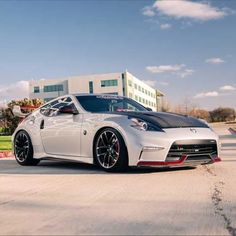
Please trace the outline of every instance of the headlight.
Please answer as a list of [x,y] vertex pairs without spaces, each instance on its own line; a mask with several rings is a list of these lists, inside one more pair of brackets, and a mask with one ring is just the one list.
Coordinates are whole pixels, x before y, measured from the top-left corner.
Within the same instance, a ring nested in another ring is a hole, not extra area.
[[158,127],[157,127],[150,123],[141,119],[137,118],[129,118],[132,122],[131,127],[135,128],[141,131],[163,131]]

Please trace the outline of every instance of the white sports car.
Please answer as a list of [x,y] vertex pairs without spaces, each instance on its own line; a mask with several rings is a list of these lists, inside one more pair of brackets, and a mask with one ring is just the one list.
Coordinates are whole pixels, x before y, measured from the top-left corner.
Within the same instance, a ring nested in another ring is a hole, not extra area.
[[153,112],[131,99],[124,97],[112,95],[103,95],[86,94],[82,95],[69,95],[60,97],[47,103],[30,114],[20,123],[13,136],[13,143],[14,151],[17,162],[21,165],[36,165],[42,160],[48,158],[53,158],[71,160],[87,163],[96,164],[106,171],[123,171],[129,166],[148,166],[152,167],[169,166],[195,166],[201,164],[208,164],[220,161],[218,156],[219,150],[218,137],[206,123],[192,117],[175,114],[173,113]]

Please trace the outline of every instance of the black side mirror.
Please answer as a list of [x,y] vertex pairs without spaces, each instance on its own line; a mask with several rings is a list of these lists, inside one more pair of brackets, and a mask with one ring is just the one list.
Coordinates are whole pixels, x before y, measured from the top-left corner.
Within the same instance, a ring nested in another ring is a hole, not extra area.
[[147,107],[145,108],[149,111],[153,111],[151,108]]
[[59,109],[59,113],[64,114],[71,114],[75,115],[79,114],[79,113],[75,106],[73,105],[67,105],[65,106],[64,106]]

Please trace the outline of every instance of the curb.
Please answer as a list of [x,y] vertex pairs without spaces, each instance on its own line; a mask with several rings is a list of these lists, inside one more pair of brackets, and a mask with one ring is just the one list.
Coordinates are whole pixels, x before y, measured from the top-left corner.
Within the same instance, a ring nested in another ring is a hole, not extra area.
[[11,151],[0,151],[0,158],[5,158],[12,157],[13,156],[13,152]]

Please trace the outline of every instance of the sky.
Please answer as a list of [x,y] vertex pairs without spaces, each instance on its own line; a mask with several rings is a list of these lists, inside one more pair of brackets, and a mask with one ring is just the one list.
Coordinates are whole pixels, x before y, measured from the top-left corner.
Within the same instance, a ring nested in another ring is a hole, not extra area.
[[4,1],[0,2],[0,103],[11,99],[20,98],[28,96],[28,80],[61,78],[70,76],[114,72],[122,72],[126,69],[140,79],[154,86],[165,94],[165,99],[173,106],[183,103],[187,98],[191,103],[200,108],[211,109],[221,106],[236,108],[236,1],[230,0],[193,1],[189,0],[159,0],[155,1],[143,0],[94,0],[35,1]]

